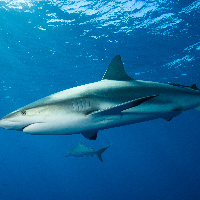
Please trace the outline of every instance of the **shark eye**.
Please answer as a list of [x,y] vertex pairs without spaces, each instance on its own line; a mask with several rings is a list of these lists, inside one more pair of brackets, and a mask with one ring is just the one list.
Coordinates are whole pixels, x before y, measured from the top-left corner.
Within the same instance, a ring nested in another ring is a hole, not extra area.
[[22,115],[26,115],[26,110],[22,111],[21,112]]

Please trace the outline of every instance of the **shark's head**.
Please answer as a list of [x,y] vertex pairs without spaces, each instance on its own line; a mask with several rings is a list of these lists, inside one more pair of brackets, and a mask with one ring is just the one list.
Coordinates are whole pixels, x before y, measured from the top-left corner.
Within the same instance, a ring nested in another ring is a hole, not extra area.
[[82,115],[78,116],[75,114],[68,112],[68,111],[63,103],[63,105],[57,104],[37,105],[37,107],[34,103],[33,105],[29,105],[13,112],[0,119],[0,127],[3,128],[11,130],[23,131],[24,132],[30,134],[42,135],[47,134],[71,134],[71,132],[80,132],[73,128],[76,124],[80,124],[80,120],[82,120]]
[[30,109],[26,110],[24,109],[20,109],[18,110],[13,112],[7,115],[0,120],[0,127],[11,130],[16,130],[21,131],[25,128],[33,124],[37,123],[41,123],[42,121],[43,120],[39,119],[37,114],[35,113],[40,111],[37,110],[39,109]]

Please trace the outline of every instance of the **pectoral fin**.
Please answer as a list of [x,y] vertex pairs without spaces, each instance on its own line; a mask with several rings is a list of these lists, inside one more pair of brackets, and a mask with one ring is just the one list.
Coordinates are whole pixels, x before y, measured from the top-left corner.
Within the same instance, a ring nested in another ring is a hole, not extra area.
[[139,99],[133,100],[117,105],[116,106],[107,108],[103,110],[99,110],[91,113],[89,115],[97,116],[100,115],[115,115],[119,114],[123,111],[128,109],[131,108],[135,107],[153,98],[158,96],[159,95],[155,95],[151,96],[145,97]]

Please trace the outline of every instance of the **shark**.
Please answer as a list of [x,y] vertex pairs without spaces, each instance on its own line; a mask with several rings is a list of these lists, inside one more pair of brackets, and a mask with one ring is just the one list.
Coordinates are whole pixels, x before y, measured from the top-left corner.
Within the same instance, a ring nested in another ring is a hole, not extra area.
[[68,151],[67,150],[67,155],[65,157],[73,156],[75,157],[79,157],[92,156],[97,155],[98,159],[102,162],[103,162],[102,156],[101,156],[103,152],[111,146],[111,144],[104,147],[96,151],[94,149],[90,148],[88,148],[82,145],[82,139],[81,139],[78,145],[72,148]]
[[120,55],[116,55],[111,61],[103,77],[100,81],[79,86],[64,90],[38,100],[12,112],[4,117],[0,119],[0,127],[10,130],[15,130],[34,135],[64,135],[81,134],[86,138],[92,140],[96,140],[98,131],[102,130],[151,120],[162,118],[168,121],[179,115],[184,111],[191,109],[195,109],[200,111],[200,91],[195,84],[188,86],[172,83],[161,83],[149,81],[136,80],[130,77],[125,71]]

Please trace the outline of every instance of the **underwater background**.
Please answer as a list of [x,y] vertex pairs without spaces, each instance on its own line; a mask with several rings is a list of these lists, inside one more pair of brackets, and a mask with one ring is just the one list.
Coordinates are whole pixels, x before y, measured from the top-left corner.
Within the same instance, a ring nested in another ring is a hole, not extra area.
[[[101,80],[112,58],[120,54],[127,74],[135,79],[165,83],[169,82],[186,85],[196,84],[200,88],[200,71],[199,67],[200,57],[200,1],[180,0],[159,0],[133,1],[125,0],[106,1],[88,0],[43,0],[39,1],[29,0],[0,0],[0,118],[17,109],[50,94],[76,86]],[[56,136],[35,136],[15,131],[0,129],[0,200],[34,200],[41,199],[45,200],[82,199],[100,200],[104,199],[163,200],[200,200],[200,113],[195,110],[189,110],[168,122],[161,119],[99,131],[97,141],[89,141],[80,134],[76,135]],[[100,162],[96,156],[83,158],[65,157],[67,151],[78,143],[82,137],[83,145],[91,148],[98,149],[111,143],[113,144],[102,156],[104,163]]]

